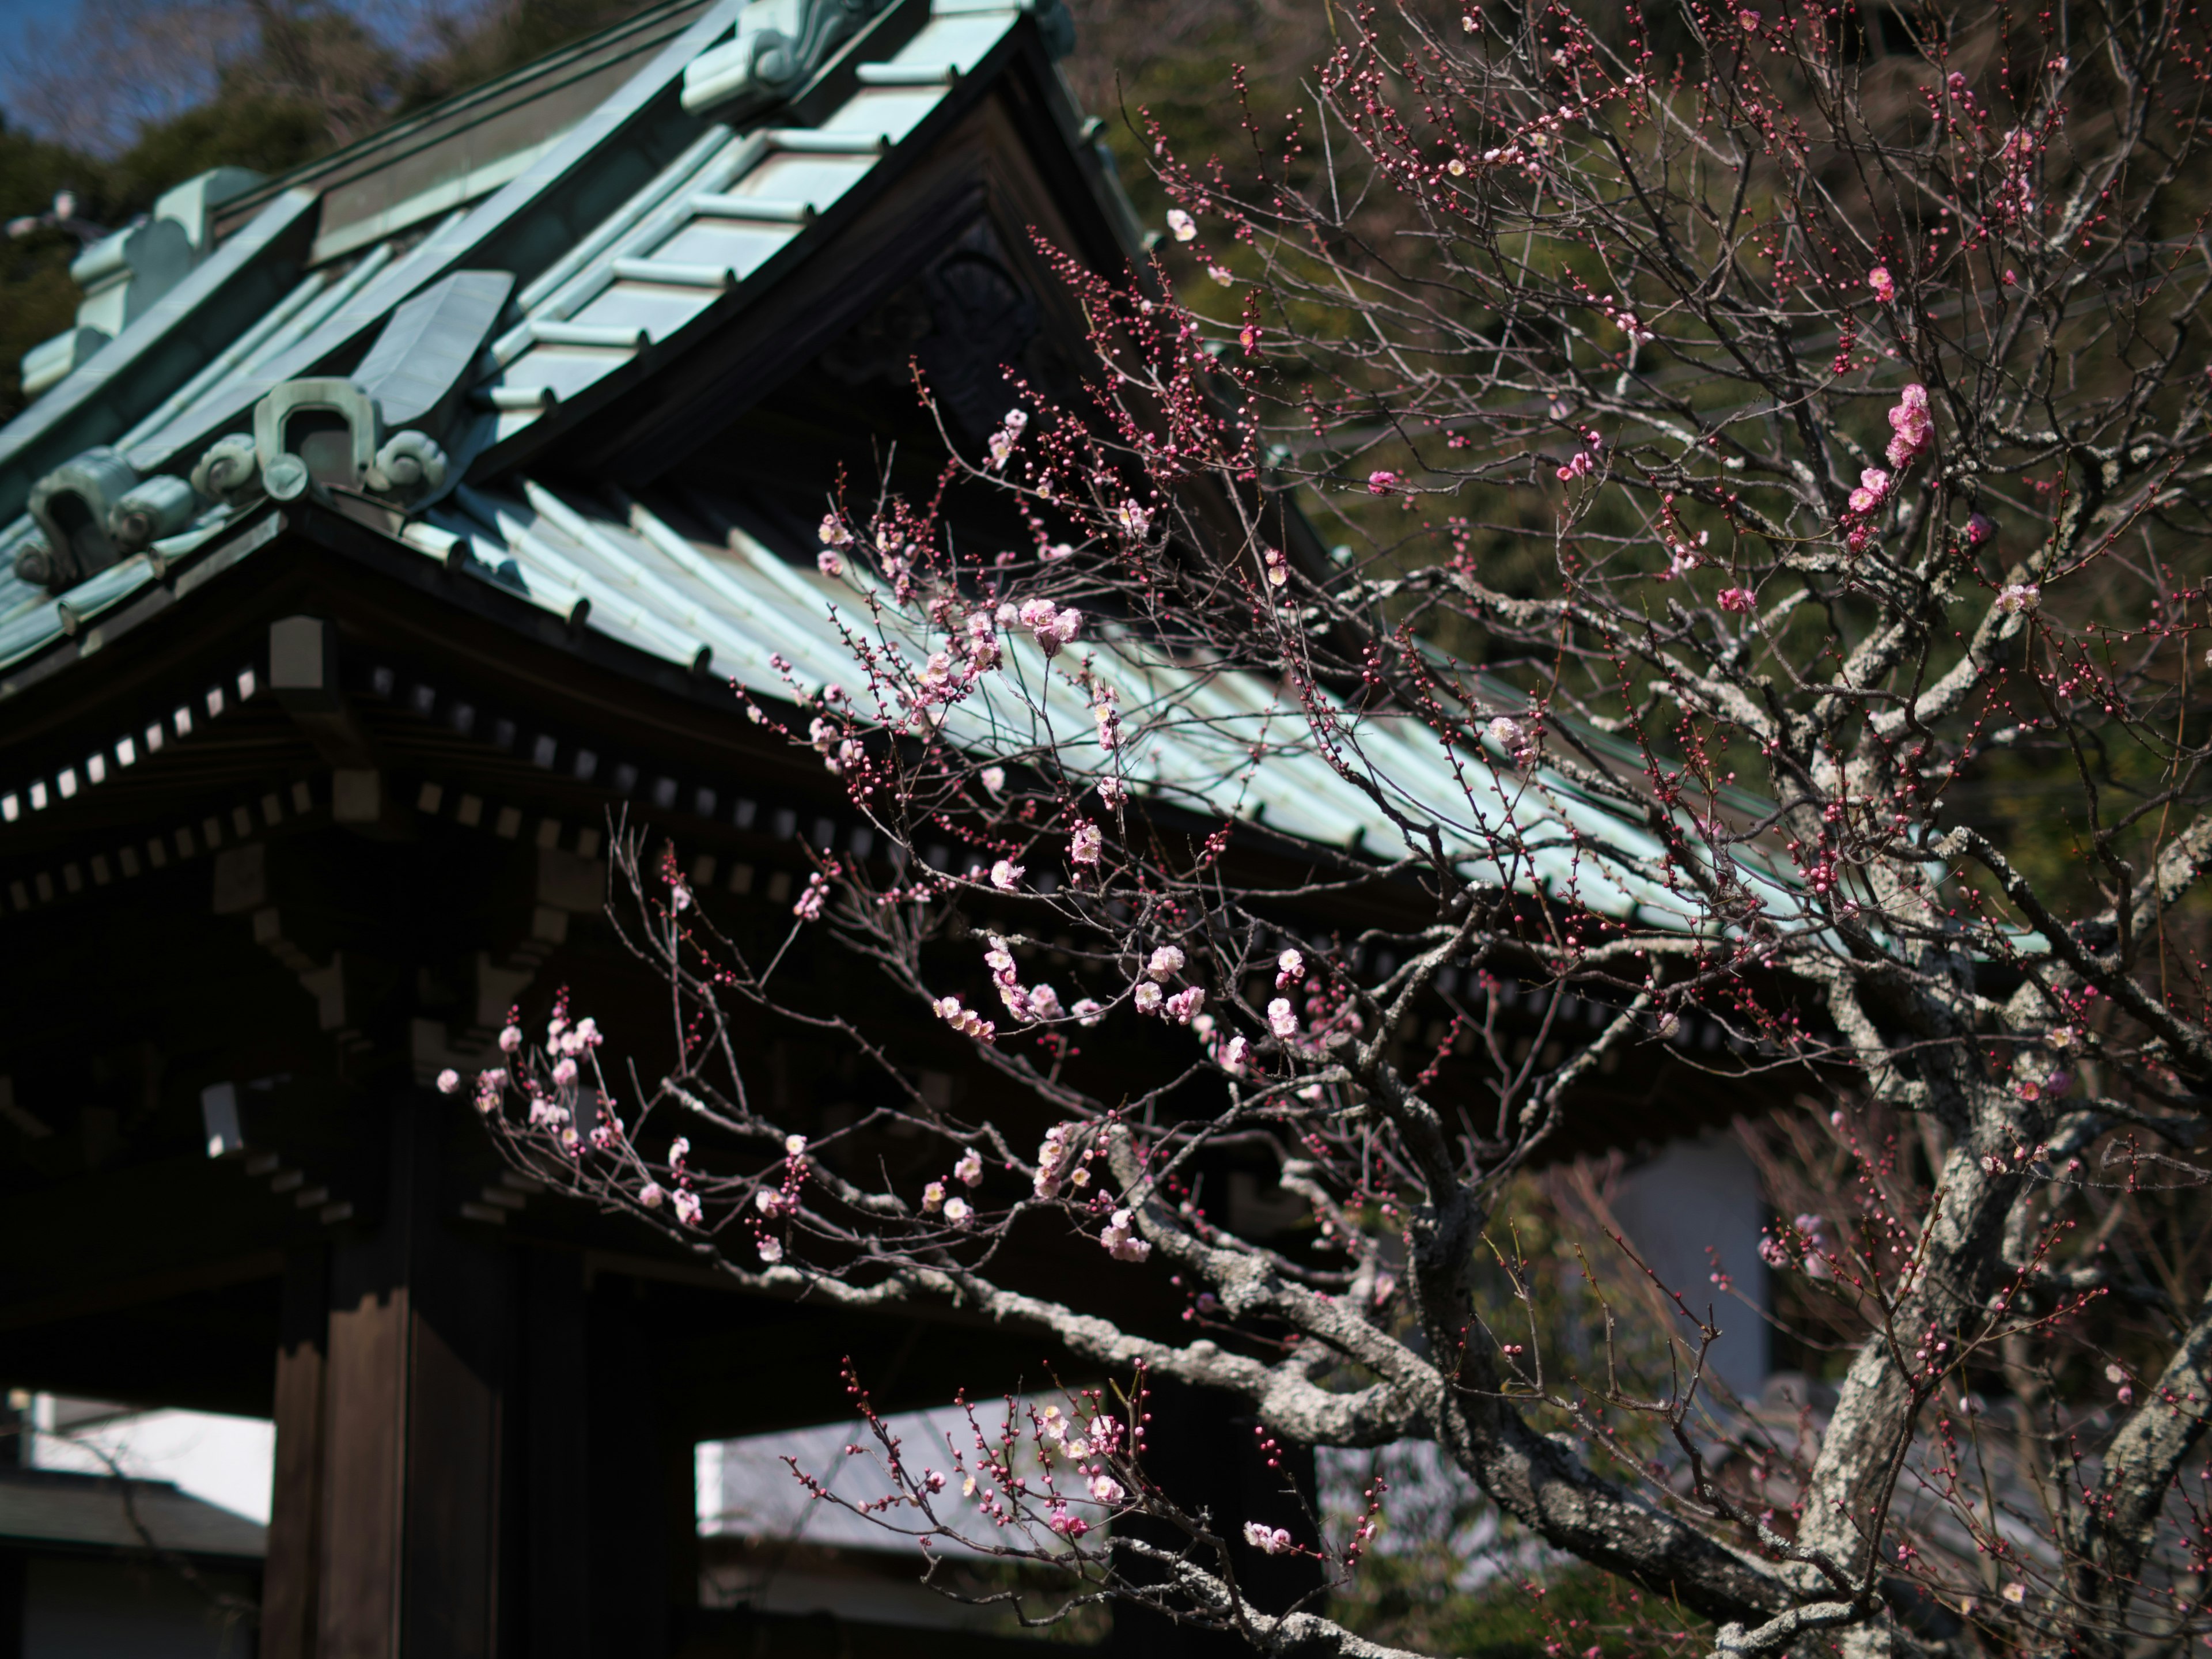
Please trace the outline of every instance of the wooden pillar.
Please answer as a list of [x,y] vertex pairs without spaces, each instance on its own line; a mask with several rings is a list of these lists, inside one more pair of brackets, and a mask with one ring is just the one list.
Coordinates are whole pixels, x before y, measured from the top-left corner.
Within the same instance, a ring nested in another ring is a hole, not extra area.
[[655,1331],[636,1297],[635,1280],[605,1280],[592,1296],[589,1364],[590,1424],[586,1450],[590,1492],[587,1541],[592,1583],[591,1652],[596,1656],[659,1656],[672,1650],[671,1612],[696,1603],[698,1571],[690,1446],[661,1399],[656,1354],[667,1333]]
[[329,1268],[328,1252],[319,1247],[294,1252],[288,1257],[283,1283],[275,1391],[276,1443],[271,1514],[264,1570],[259,1659],[313,1659],[317,1627],[317,1584],[320,1553]]
[[[1305,1546],[1315,1542],[1297,1498],[1283,1489],[1293,1480],[1310,1501],[1316,1489],[1311,1449],[1284,1444],[1282,1469],[1269,1469],[1256,1448],[1255,1419],[1241,1401],[1217,1391],[1156,1381],[1148,1386],[1145,1467],[1168,1495],[1188,1511],[1206,1511],[1216,1533],[1236,1540],[1248,1521],[1287,1528]],[[1182,1624],[1148,1608],[1117,1601],[1108,1646],[1114,1659],[1233,1659],[1253,1651],[1241,1636]],[[1238,1584],[1256,1607],[1269,1612],[1286,1611],[1322,1583],[1318,1564],[1303,1556],[1269,1558],[1231,1542]],[[1165,1547],[1182,1548],[1188,1540],[1162,1522],[1116,1523],[1134,1536]],[[1127,1558],[1121,1565],[1131,1578],[1142,1583],[1153,1575]]]
[[[295,1659],[497,1659],[499,1629],[506,1395],[514,1300],[507,1253],[449,1218],[439,1170],[441,1104],[435,1097],[410,1093],[390,1103],[388,1200],[372,1231],[287,1275],[287,1342],[278,1368],[278,1464],[267,1593],[272,1623],[264,1653]],[[312,1340],[319,1285],[321,1347]]]
[[570,1255],[535,1252],[525,1267],[523,1356],[516,1395],[521,1419],[516,1438],[522,1468],[511,1515],[519,1534],[523,1584],[512,1645],[529,1659],[589,1659],[596,1571],[591,1553],[588,1440],[597,1426],[591,1407],[587,1358],[587,1304],[581,1259]]

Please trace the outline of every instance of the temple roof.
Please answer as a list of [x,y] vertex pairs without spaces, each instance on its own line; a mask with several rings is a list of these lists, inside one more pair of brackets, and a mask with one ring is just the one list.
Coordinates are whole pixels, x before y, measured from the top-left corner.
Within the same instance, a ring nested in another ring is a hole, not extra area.
[[[1018,274],[1031,226],[1104,266],[1135,258],[1143,240],[1110,165],[1053,63],[1071,36],[1056,0],[676,0],[523,73],[453,101],[285,179],[223,189],[192,207],[198,260],[0,434],[0,701],[96,665],[142,617],[204,598],[230,569],[270,558],[287,511],[336,511],[374,532],[392,558],[430,562],[530,615],[771,697],[852,677],[854,663],[830,614],[859,595],[816,574],[808,522],[758,478],[749,487],[702,467],[669,473],[655,455],[782,388],[845,376],[830,348],[896,308],[893,286],[919,272],[939,331],[970,330],[992,416],[1007,395],[996,374],[1045,301]],[[1580,793],[1554,773],[1469,760],[1414,720],[1339,710],[1344,731],[1465,848],[1470,870],[1607,915],[1696,921],[1651,830]],[[1131,725],[1164,707],[1177,714],[1115,763],[1158,797],[1311,842],[1352,848],[1381,827],[1373,803],[1336,773],[1279,686],[1174,663],[1125,636],[1097,650]],[[119,750],[34,777],[0,777],[0,829],[94,785],[130,759]],[[1068,755],[1079,766],[1091,723],[1071,689],[1017,647],[1009,667],[1079,739]],[[975,203],[977,175],[996,165],[1016,198],[995,233]],[[953,735],[988,746],[1000,714],[983,695],[952,712]],[[1524,849],[1512,870],[1485,861],[1509,823]],[[1510,690],[1474,685],[1474,702],[1520,712]],[[932,376],[957,417],[961,364]],[[902,372],[917,349],[896,337],[886,349]]]

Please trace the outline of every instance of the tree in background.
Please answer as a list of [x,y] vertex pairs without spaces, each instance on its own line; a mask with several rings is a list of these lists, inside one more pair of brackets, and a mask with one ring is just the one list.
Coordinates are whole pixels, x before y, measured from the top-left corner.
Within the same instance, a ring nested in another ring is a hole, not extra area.
[[[2207,420],[2203,22],[2161,0],[1869,14],[1766,1],[1673,16],[1669,39],[1613,8],[1471,6],[1463,16],[1334,9],[1304,104],[1250,117],[1237,155],[1186,162],[1169,130],[1142,130],[1168,202],[1163,262],[1125,284],[1062,266],[1093,327],[1092,403],[1062,408],[1015,384],[1005,422],[929,501],[843,496],[821,526],[847,670],[750,707],[840,779],[875,834],[869,854],[825,848],[784,927],[725,923],[672,854],[626,846],[617,914],[672,991],[673,1052],[618,1072],[604,1045],[647,1046],[563,1004],[464,1091],[532,1174],[649,1224],[750,1287],[860,1310],[949,1303],[1056,1339],[1100,1385],[937,1447],[864,1437],[890,1485],[882,1525],[1027,1558],[1064,1576],[1062,1606],[1116,1596],[1300,1653],[1389,1651],[1352,1625],[1389,1494],[1370,1487],[1351,1516],[1230,1528],[1182,1504],[1143,1449],[1144,1389],[1164,1378],[1229,1391],[1257,1413],[1268,1468],[1286,1445],[1431,1449],[1525,1537],[1609,1577],[1639,1643],[1687,1613],[1723,1652],[2177,1654],[2210,1629],[2202,1443],[2212,1362],[2201,1146],[2212,1048],[2203,970]],[[1643,1283],[1584,1323],[1531,1192],[1585,1088],[1699,1020],[1729,1037],[1691,1062],[1772,1104],[1747,1127],[1778,1209],[1760,1249],[1801,1351],[1835,1355],[1832,1395],[1733,1400],[1704,1363],[1746,1263],[1666,1285],[1585,1237],[1583,1284]],[[757,1021],[856,1055],[875,1103],[831,1127],[756,1066]],[[1219,1171],[1258,1164],[1306,1217],[1287,1233],[1236,1224]],[[2028,824],[1977,812],[2008,768],[2069,781]],[[1295,1558],[1323,1582],[1295,1607],[1246,1593],[1268,1558]],[[1187,1319],[1148,1323],[1129,1288],[1171,1274]],[[950,1048],[979,1080],[958,1100],[920,1077]],[[1346,544],[1322,554],[1281,511],[1292,493]],[[1357,807],[1348,844],[1311,830],[1324,799]]]
[[[635,0],[420,0],[407,4],[357,8],[322,0],[83,0],[63,26],[26,25],[21,47],[0,77],[0,221],[46,216],[58,191],[71,191],[88,220],[115,228],[147,211],[165,190],[216,167],[232,165],[276,176],[370,134],[399,116],[507,72],[640,9]],[[68,327],[77,295],[66,270],[80,244],[65,232],[41,228],[0,242],[0,421],[21,407],[18,363],[24,350]]]

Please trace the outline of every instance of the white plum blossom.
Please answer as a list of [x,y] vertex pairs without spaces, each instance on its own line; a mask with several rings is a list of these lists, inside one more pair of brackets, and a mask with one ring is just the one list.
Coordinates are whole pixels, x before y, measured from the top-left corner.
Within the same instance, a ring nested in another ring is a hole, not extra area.
[[1039,984],[1029,992],[1029,1009],[1031,1018],[1040,1020],[1054,1020],[1063,1018],[1066,1012],[1054,987],[1048,984]]
[[1085,997],[1073,1005],[1072,1012],[1079,1024],[1086,1028],[1095,1027],[1099,1024],[1105,1012],[1103,1006],[1093,999]]
[[1116,517],[1119,528],[1130,539],[1141,540],[1148,534],[1151,519],[1150,512],[1133,500],[1127,501],[1117,509]]
[[665,1200],[665,1194],[663,1188],[654,1182],[647,1181],[641,1188],[638,1194],[639,1201],[643,1207],[650,1210],[658,1209]]
[[1074,1149],[1069,1139],[1070,1125],[1059,1124],[1048,1131],[1039,1149],[1036,1171],[1033,1179],[1033,1191],[1039,1200],[1048,1200],[1055,1197],[1065,1181]]
[[1231,1037],[1221,1052],[1219,1063],[1233,1074],[1241,1075],[1248,1066],[1250,1055],[1250,1046],[1246,1037],[1240,1034]]
[[792,1158],[802,1157],[806,1151],[808,1144],[806,1138],[802,1134],[794,1133],[787,1135],[784,1144],[787,1155]]
[[1182,949],[1170,945],[1157,948],[1152,954],[1146,971],[1152,979],[1164,983],[1181,971],[1185,963],[1185,957]]
[[1196,226],[1190,215],[1181,208],[1172,208],[1167,212],[1166,220],[1170,229],[1178,242],[1188,242],[1194,239],[1197,234]]
[[963,1184],[972,1188],[979,1184],[983,1177],[983,1166],[979,1152],[970,1147],[955,1164],[952,1174]]
[[975,1212],[973,1208],[966,1200],[953,1196],[946,1200],[942,1210],[946,1220],[957,1226],[967,1227],[971,1222]]
[[763,1234],[757,1239],[757,1248],[759,1257],[764,1264],[772,1266],[780,1262],[783,1258],[784,1251],[781,1242],[774,1237]]
[[523,1033],[518,1025],[509,1024],[501,1030],[497,1044],[502,1052],[511,1054],[520,1051],[523,1039]]
[[1100,1237],[1102,1243],[1116,1261],[1141,1262],[1148,1257],[1152,1248],[1150,1243],[1137,1236],[1133,1228],[1133,1212],[1126,1207],[1112,1212],[1108,1225]]
[[982,769],[979,775],[979,779],[986,790],[994,795],[1002,793],[1006,786],[1006,775],[1004,768],[992,764]]
[[1099,862],[1103,846],[1103,836],[1098,825],[1088,820],[1079,822],[1071,837],[1069,855],[1072,862],[1079,865],[1095,866]]
[[557,1085],[564,1087],[575,1082],[578,1075],[578,1067],[574,1058],[563,1057],[555,1066],[552,1072],[553,1081]]
[[1246,1541],[1263,1553],[1272,1556],[1291,1551],[1294,1547],[1294,1540],[1286,1529],[1271,1528],[1260,1522],[1245,1522],[1243,1534]]
[[687,1190],[678,1190],[672,1196],[672,1207],[677,1218],[685,1225],[696,1225],[702,1212],[702,1204],[696,1194]]
[[943,1210],[946,1197],[946,1189],[944,1182],[933,1181],[927,1185],[923,1190],[921,1206],[925,1213],[936,1213]]
[[2007,615],[2020,615],[2034,611],[2039,604],[2039,586],[2031,583],[2009,583],[2001,590],[1995,603],[1996,610]]
[[821,522],[818,533],[820,541],[830,547],[844,547],[852,544],[853,538],[838,516],[835,513],[825,514]]
[[1158,983],[1147,981],[1138,983],[1133,994],[1133,1004],[1138,1012],[1149,1014],[1158,1009],[1164,1000],[1164,994]]
[[1001,858],[994,863],[989,874],[992,885],[1002,891],[1016,890],[1025,871],[1025,866]]
[[1126,1496],[1124,1488],[1109,1475],[1102,1473],[1091,1478],[1089,1489],[1092,1498],[1098,1503],[1109,1505],[1120,1504]]
[[449,1095],[457,1093],[460,1088],[461,1079],[458,1072],[452,1068],[447,1068],[440,1073],[436,1079],[436,1085],[441,1092]]
[[1294,948],[1283,950],[1277,960],[1276,988],[1281,989],[1303,980],[1306,971],[1303,953]]
[[1297,1034],[1298,1024],[1297,1015],[1288,999],[1278,997],[1268,1004],[1267,1014],[1270,1030],[1279,1039],[1287,1039]]
[[1109,810],[1118,807],[1126,798],[1127,792],[1121,781],[1116,777],[1109,775],[1099,779],[1097,787],[1102,803]]

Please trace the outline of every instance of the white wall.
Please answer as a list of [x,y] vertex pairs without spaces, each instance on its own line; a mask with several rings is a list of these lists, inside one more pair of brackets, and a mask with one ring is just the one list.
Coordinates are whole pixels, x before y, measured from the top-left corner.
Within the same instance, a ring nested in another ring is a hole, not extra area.
[[[1724,1332],[1708,1356],[1711,1370],[1739,1398],[1755,1399],[1769,1371],[1769,1329],[1759,1312],[1768,1306],[1767,1268],[1757,1253],[1762,1228],[1770,1218],[1755,1167],[1734,1138],[1719,1133],[1703,1139],[1675,1142],[1626,1176],[1611,1206],[1622,1231],[1668,1290],[1680,1291],[1689,1310],[1702,1319],[1710,1316]],[[1719,1268],[1732,1282],[1732,1291],[1711,1282],[1716,1263],[1707,1247],[1717,1254]],[[1677,1317],[1674,1333],[1694,1344],[1695,1329]]]
[[191,1495],[266,1525],[270,1516],[275,1425],[267,1420],[171,1409],[128,1413],[72,1422],[83,1404],[39,1395],[33,1398],[31,1416],[35,1428],[31,1460],[35,1467],[97,1474],[112,1473],[108,1459],[133,1478],[169,1481]]

